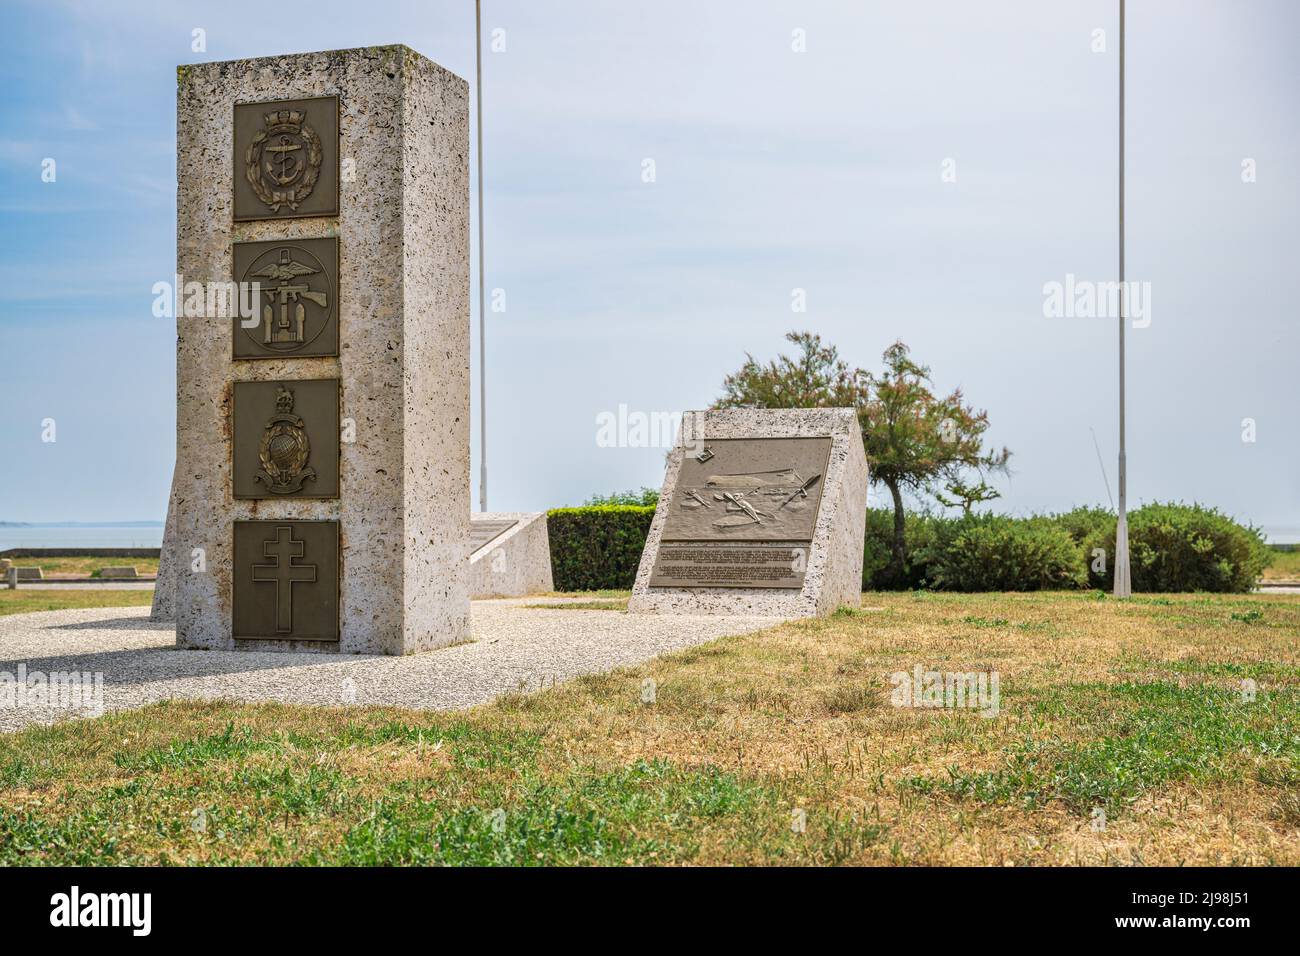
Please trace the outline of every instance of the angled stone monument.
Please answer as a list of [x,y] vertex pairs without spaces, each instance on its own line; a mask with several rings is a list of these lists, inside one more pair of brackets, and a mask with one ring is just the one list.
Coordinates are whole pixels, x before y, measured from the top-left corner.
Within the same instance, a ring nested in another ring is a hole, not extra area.
[[[465,640],[469,630],[469,531],[468,90],[466,82],[402,45],[191,65],[178,69],[178,270],[184,283],[237,283],[255,305],[246,315],[177,318],[177,463],[158,587],[173,578],[177,645],[182,648],[406,654]],[[167,616],[167,593],[161,592],[154,614]]]
[[471,594],[473,598],[517,597],[547,592],[554,590],[546,513],[522,513],[490,512],[474,514],[471,520]]
[[725,409],[685,413],[676,446],[670,453],[665,478],[628,607],[629,613],[807,617],[828,615],[841,605],[857,606],[860,602],[868,475],[859,422],[853,409]]

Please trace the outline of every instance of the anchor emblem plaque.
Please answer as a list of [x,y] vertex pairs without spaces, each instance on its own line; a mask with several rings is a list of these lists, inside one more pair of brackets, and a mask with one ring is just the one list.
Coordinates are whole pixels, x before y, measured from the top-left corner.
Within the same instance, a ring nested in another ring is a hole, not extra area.
[[307,99],[236,105],[234,118],[235,162],[234,221],[338,215],[339,109],[337,96]]

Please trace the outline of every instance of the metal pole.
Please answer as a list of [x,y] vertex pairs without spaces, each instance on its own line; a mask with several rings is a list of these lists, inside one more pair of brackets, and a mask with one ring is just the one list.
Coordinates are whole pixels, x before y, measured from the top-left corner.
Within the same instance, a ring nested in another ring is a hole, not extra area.
[[1125,194],[1125,0],[1119,0],[1120,25],[1119,30],[1119,177],[1118,203],[1119,241],[1119,421],[1118,487],[1118,507],[1113,595],[1118,598],[1131,597],[1131,583],[1126,510],[1126,393],[1125,340],[1126,310],[1125,268],[1125,230],[1124,226]]
[[476,0],[476,86],[477,146],[478,271],[480,380],[480,479],[479,502],[481,512],[488,511],[487,484],[486,368],[485,303],[484,215],[483,210],[483,95],[481,41],[481,0]]

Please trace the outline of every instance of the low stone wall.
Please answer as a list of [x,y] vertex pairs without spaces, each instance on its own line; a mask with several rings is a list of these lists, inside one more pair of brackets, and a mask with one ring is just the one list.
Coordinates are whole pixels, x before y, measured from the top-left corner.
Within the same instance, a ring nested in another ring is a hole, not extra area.
[[160,558],[160,548],[14,548],[0,552],[0,558],[48,558],[71,557],[110,557],[133,558]]

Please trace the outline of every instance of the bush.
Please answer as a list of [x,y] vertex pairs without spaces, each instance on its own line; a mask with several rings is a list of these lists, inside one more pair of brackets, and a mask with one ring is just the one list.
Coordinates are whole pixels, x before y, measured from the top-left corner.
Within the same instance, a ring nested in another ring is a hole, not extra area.
[[583,503],[584,507],[616,505],[657,506],[660,494],[658,489],[643,487],[638,490],[633,490],[617,492],[607,495],[594,495],[590,497]]
[[1103,533],[1108,530],[1112,537],[1115,533],[1116,513],[1108,508],[1097,506],[1081,506],[1070,511],[1051,516],[1051,520],[1067,531],[1075,542],[1081,544],[1096,533]]
[[602,505],[586,507],[554,509],[548,512],[547,522],[554,586],[561,591],[616,589],[630,589],[633,585],[655,508],[651,506],[621,505]]
[[1078,588],[1087,583],[1081,548],[1064,529],[1047,518],[1021,519],[982,516],[961,522],[962,527],[950,544],[937,555],[932,567],[932,585],[938,589],[960,591],[1025,591]]
[[927,587],[931,578],[931,563],[933,555],[954,537],[961,520],[928,514],[905,514],[905,564],[902,578],[896,580],[888,567],[892,551],[893,531],[893,511],[887,508],[868,509],[864,539],[863,590],[909,590]]
[[[1272,558],[1259,529],[1239,524],[1215,509],[1196,505],[1152,503],[1129,514],[1129,540],[1132,589],[1137,592],[1250,592]],[[1115,521],[1092,532],[1083,544],[1089,556],[1096,547],[1104,550],[1107,560],[1105,573],[1093,572],[1089,560],[1089,578],[1094,587],[1109,588],[1113,581],[1113,562],[1115,543]]]

